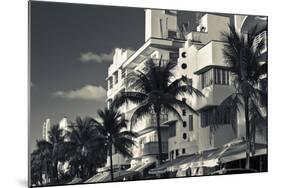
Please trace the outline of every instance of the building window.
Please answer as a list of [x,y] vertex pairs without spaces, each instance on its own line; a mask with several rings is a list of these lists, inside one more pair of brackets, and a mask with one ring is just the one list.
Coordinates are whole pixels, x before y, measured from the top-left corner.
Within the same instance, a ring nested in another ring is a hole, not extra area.
[[176,124],[173,124],[169,126],[169,137],[173,137],[176,136]]
[[189,131],[193,131],[193,115],[189,115]]
[[187,68],[187,64],[186,63],[182,63],[181,67],[182,69],[186,69]]
[[126,74],[126,69],[124,68],[122,69],[121,70],[121,77],[122,79],[125,78]]
[[182,115],[185,116],[186,116],[186,110],[184,108],[182,111]]
[[118,82],[118,72],[117,70],[114,74],[115,84],[119,83]]
[[186,103],[186,98],[182,98],[182,102],[185,103]]
[[183,136],[182,136],[184,140],[187,138],[187,134],[185,133],[183,133]]
[[168,29],[168,38],[173,39],[175,39],[177,37],[176,32],[177,31],[169,31]]
[[179,154],[179,151],[180,150],[176,149],[176,158]]
[[111,76],[108,81],[108,86],[110,90],[113,86],[113,80]]
[[185,148],[182,149],[182,154],[185,154],[186,152]]
[[209,86],[213,84],[222,85],[230,85],[230,72],[221,68],[213,68],[205,72],[200,75],[201,79],[201,87],[202,89]]
[[230,109],[224,109],[222,113],[222,111],[219,112],[215,109],[217,108],[212,108],[205,110],[200,113],[201,123],[201,127],[206,127],[212,125],[229,124],[230,124]]
[[186,127],[187,126],[187,122],[185,121],[183,121],[183,127]]
[[181,55],[182,58],[186,58],[186,52],[182,52]]
[[173,52],[170,52],[170,60],[173,62],[177,62],[178,58],[179,58],[179,54],[176,52],[177,53]]
[[170,159],[173,160],[174,158],[174,153],[173,149],[170,153]]

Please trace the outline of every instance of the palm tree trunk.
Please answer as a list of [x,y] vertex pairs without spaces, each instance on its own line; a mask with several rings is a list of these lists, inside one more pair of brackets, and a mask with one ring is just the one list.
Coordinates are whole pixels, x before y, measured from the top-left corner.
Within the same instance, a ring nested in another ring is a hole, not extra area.
[[57,183],[58,176],[58,172],[57,167],[58,163],[56,160],[53,164],[53,183]]
[[157,129],[158,140],[158,144],[159,158],[158,156],[159,165],[163,164],[162,163],[162,140],[161,136],[160,121],[160,112],[156,112]]
[[245,98],[244,96],[245,108],[245,119],[246,135],[246,161],[245,168],[248,169],[250,168],[250,131],[249,114],[249,108],[248,103],[249,105],[248,100],[250,99],[246,96]]
[[112,153],[112,144],[110,144],[109,152],[110,158],[110,167],[111,181],[115,180],[114,179],[113,170],[113,166]]

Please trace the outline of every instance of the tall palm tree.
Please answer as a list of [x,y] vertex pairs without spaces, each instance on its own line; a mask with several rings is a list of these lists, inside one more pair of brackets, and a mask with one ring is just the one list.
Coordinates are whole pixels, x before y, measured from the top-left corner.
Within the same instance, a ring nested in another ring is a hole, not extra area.
[[162,143],[160,121],[160,114],[166,112],[170,112],[176,115],[181,120],[181,116],[175,108],[188,109],[195,114],[196,112],[191,106],[180,100],[176,98],[183,94],[187,94],[191,95],[195,94],[197,96],[203,96],[203,94],[198,90],[192,87],[185,76],[176,79],[172,71],[178,63],[174,62],[168,61],[163,61],[162,58],[156,62],[150,58],[145,64],[147,68],[147,72],[138,71],[134,71],[128,74],[127,81],[127,87],[129,91],[121,92],[116,101],[116,106],[120,106],[127,102],[132,102],[133,104],[137,104],[137,107],[133,114],[131,121],[132,125],[139,119],[152,114],[156,115],[157,130],[158,140],[158,150],[159,154],[158,159],[158,163],[162,164],[163,159],[162,154]]
[[94,124],[94,120],[89,117],[82,119],[81,117],[77,117],[74,124],[70,126],[70,130],[67,133],[69,140],[66,144],[67,149],[66,150],[67,157],[69,160],[75,171],[75,174],[79,176],[82,180],[89,177],[94,174],[93,173],[94,168],[101,166],[105,163],[106,155],[102,146],[98,144],[95,140],[99,135],[99,133]]
[[113,168],[113,163],[112,159],[113,153],[113,148],[119,153],[125,157],[132,157],[132,153],[130,150],[131,148],[134,144],[133,138],[135,138],[136,134],[132,132],[127,130],[127,120],[125,120],[120,112],[112,105],[108,106],[110,107],[106,107],[102,110],[98,110],[98,114],[101,121],[93,120],[95,121],[95,125],[101,134],[101,136],[95,141],[99,141],[99,142],[104,144],[104,147],[108,153],[110,158],[110,161],[111,181],[114,181]]
[[258,101],[267,101],[267,93],[263,91],[257,87],[257,83],[259,76],[267,71],[267,64],[261,64],[260,61],[261,50],[262,50],[264,46],[264,42],[260,41],[256,46],[254,43],[255,38],[257,34],[257,26],[253,27],[247,34],[241,34],[236,31],[234,26],[229,26],[230,32],[228,33],[223,33],[223,37],[227,44],[224,48],[223,53],[225,61],[229,66],[229,70],[233,73],[234,80],[233,81],[236,92],[231,95],[224,100],[221,105],[223,107],[230,107],[237,112],[242,107],[244,110],[247,148],[246,153],[246,163],[245,168],[250,168],[250,154],[251,146],[250,141],[251,135],[255,131],[251,131],[251,119],[259,113],[259,108]]

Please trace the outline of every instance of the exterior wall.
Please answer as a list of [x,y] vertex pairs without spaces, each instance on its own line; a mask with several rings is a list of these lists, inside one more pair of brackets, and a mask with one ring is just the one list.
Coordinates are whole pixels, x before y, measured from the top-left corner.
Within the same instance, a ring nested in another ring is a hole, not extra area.
[[[107,98],[109,103],[121,90],[127,90],[128,86],[124,81],[127,75],[130,71],[137,70],[145,71],[145,61],[150,58],[168,60],[170,59],[170,53],[175,51],[172,43],[168,38],[168,31],[172,31],[176,32],[177,28],[177,19],[176,12],[172,12],[166,15],[164,10],[145,10],[145,29],[146,33],[145,37],[146,43],[139,49],[135,52],[129,50],[115,49],[115,53],[113,59],[113,64],[109,66],[107,81],[108,79],[108,85]],[[132,159],[126,159],[119,154],[118,153],[114,154],[113,160],[113,164],[128,164],[129,160],[132,166],[151,161],[156,161],[158,148],[158,140],[156,130],[156,124],[152,122],[151,117],[145,117],[133,123],[132,131],[139,133],[143,133],[139,137],[135,139],[136,144],[132,149],[134,155]],[[129,102],[128,104],[124,104],[120,109],[122,113],[124,113],[126,119],[130,120],[134,111],[136,109],[136,105]],[[163,140],[162,148],[164,154],[168,152],[168,128],[165,127],[161,129],[162,142]],[[163,38],[160,40],[154,40],[148,41],[151,37],[156,38]],[[122,69],[126,69],[124,78],[121,77],[122,73]],[[160,26],[160,20],[162,20],[162,32]],[[118,74],[118,83],[115,82],[116,78]],[[146,45],[149,41],[152,45]],[[110,82],[112,82],[112,87],[110,87]],[[128,125],[132,125],[129,120]],[[109,160],[106,166],[109,166]],[[169,48],[165,47],[169,46]]]
[[146,9],[145,12],[145,41],[152,37],[159,38],[164,38],[164,39],[168,38],[168,31],[172,31],[176,32],[177,30],[177,16],[175,11],[169,11],[169,14],[167,14],[166,15],[165,10],[156,10]]
[[59,128],[63,130],[63,134],[67,133],[65,132],[68,131],[69,131],[69,127],[68,127],[70,124],[68,121],[67,117],[63,117],[60,121],[59,124]]
[[[179,48],[179,54],[178,65],[175,71],[176,77],[180,77],[183,75],[192,80],[192,86],[202,92],[206,96],[202,98],[186,95],[179,98],[186,98],[188,104],[190,104],[194,109],[199,110],[209,106],[214,106],[218,105],[229,95],[234,92],[234,88],[229,85],[217,85],[213,84],[202,89],[200,74],[195,74],[195,72],[204,70],[206,67],[213,66],[225,67],[226,65],[223,60],[223,55],[222,50],[225,44],[225,43],[221,41],[221,32],[229,32],[228,26],[229,22],[229,17],[218,16],[210,14],[206,14],[201,19],[196,31],[187,34],[187,40],[183,48]],[[176,136],[169,138],[169,153],[172,151],[179,150],[179,155],[189,154],[203,151],[209,149],[222,146],[224,144],[236,138],[236,133],[232,130],[231,125],[222,125],[212,134],[209,127],[202,128],[200,118],[201,114],[193,115],[193,131],[188,131],[188,117],[189,113],[185,116],[182,116],[182,120],[187,122],[186,128],[183,128],[183,122],[179,120],[176,125]],[[185,140],[183,138],[183,133],[187,133],[189,139]],[[183,64],[187,65],[186,69],[181,68]],[[185,153],[182,153],[182,148],[186,148]],[[178,109],[180,113],[183,109]]]

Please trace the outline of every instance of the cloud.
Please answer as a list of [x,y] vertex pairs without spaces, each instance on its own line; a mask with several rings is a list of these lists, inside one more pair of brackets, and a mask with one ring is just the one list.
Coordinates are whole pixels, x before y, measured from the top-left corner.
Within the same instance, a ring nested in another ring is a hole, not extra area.
[[105,62],[111,62],[113,58],[113,53],[104,53],[98,54],[91,52],[87,52],[85,53],[81,53],[80,56],[80,61],[86,63],[92,62],[95,63],[100,63],[98,64]]
[[92,100],[97,101],[105,101],[106,97],[106,90],[101,86],[87,85],[79,89],[67,91],[58,91],[54,93],[53,92],[53,96],[61,98],[72,99]]

